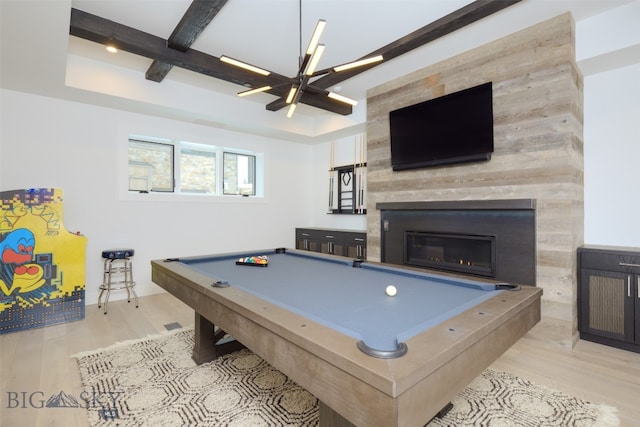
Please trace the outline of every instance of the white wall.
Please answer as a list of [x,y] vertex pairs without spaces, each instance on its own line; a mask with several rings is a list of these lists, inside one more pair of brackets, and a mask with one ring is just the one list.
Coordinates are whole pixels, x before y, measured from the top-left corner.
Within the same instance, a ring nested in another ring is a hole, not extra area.
[[639,64],[585,77],[584,88],[585,97],[584,108],[585,193],[585,243],[592,244],[640,247],[640,146],[640,84],[638,80],[640,73],[640,64]]
[[640,210],[639,183],[640,133],[638,123],[640,116],[640,32],[637,27],[640,17],[640,1],[636,1],[581,21],[576,25],[576,56],[584,75],[584,116],[585,244],[640,247],[640,228],[637,220]]
[[[98,290],[102,277],[101,250],[115,247],[131,247],[135,249],[134,274],[139,295],[161,292],[160,288],[151,283],[149,261],[153,259],[240,250],[294,245],[294,227],[311,225],[313,197],[309,190],[311,179],[311,148],[305,145],[252,136],[109,109],[11,91],[1,90],[1,111],[2,116],[0,174],[1,190],[40,187],[56,187],[64,190],[64,226],[71,232],[79,231],[88,237],[86,279],[86,299],[88,304],[96,303]],[[235,197],[219,202],[203,202],[201,198],[169,202],[126,201],[122,199],[117,179],[119,156],[126,155],[126,150],[120,150],[129,132],[148,134],[152,130],[156,136],[180,136],[191,141],[258,150],[265,152],[265,199]],[[112,299],[123,299],[125,293],[115,292]]]

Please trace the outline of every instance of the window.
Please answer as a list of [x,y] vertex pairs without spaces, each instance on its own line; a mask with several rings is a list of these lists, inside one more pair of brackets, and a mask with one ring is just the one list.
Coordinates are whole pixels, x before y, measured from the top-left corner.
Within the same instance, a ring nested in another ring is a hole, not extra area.
[[132,140],[130,138],[128,151],[129,161],[129,190],[136,191],[148,191],[169,192],[173,191],[174,173],[173,164],[174,150],[174,146],[170,144]]
[[188,149],[182,148],[180,151],[180,188],[181,192],[190,193],[205,193],[216,194],[216,152],[205,151],[194,149]]
[[262,177],[262,154],[242,150],[224,149],[214,146],[177,141],[163,140],[152,138],[130,137],[128,145],[128,190],[132,192],[149,193],[148,192],[214,195],[234,195],[251,196],[262,195],[262,185],[258,177]]
[[224,194],[228,195],[232,194],[237,195],[255,195],[255,156],[228,152],[224,152]]

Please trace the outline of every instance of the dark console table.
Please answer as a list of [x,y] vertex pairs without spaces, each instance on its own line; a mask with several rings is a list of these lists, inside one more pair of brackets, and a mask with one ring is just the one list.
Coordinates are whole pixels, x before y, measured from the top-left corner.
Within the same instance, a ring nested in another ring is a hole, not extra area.
[[366,259],[366,252],[367,240],[365,231],[359,231],[336,229],[314,228],[296,228],[296,249],[300,249],[305,250],[362,259]]

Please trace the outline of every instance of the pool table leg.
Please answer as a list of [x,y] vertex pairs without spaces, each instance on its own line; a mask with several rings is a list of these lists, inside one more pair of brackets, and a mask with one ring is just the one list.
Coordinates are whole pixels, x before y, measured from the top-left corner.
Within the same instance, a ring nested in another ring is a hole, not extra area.
[[[336,412],[331,408],[319,400],[319,427],[356,427],[356,426]],[[442,418],[448,414],[453,407],[453,405],[450,401],[445,407],[440,410],[425,426],[427,425],[436,418]]]
[[194,330],[195,332],[192,358],[197,365],[212,361],[218,357],[243,348],[245,347],[237,341],[225,339],[226,333],[220,329],[216,329],[214,324],[195,311]]
[[196,364],[202,364],[214,360],[216,357],[216,350],[214,336],[214,324],[196,312],[195,313],[194,329],[195,329],[194,345],[192,357]]
[[357,427],[321,401],[319,401],[319,427]]
[[433,421],[433,419],[438,418],[442,418],[446,416],[451,410],[453,408],[453,404],[454,403],[450,402],[438,412],[429,422]]

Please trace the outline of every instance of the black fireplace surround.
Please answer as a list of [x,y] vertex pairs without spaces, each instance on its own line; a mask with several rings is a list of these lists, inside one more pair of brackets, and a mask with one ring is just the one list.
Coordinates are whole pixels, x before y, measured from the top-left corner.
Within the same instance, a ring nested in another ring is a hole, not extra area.
[[375,207],[381,211],[381,262],[489,278],[501,281],[536,286],[536,273],[535,199],[509,199],[500,200],[379,203]]

